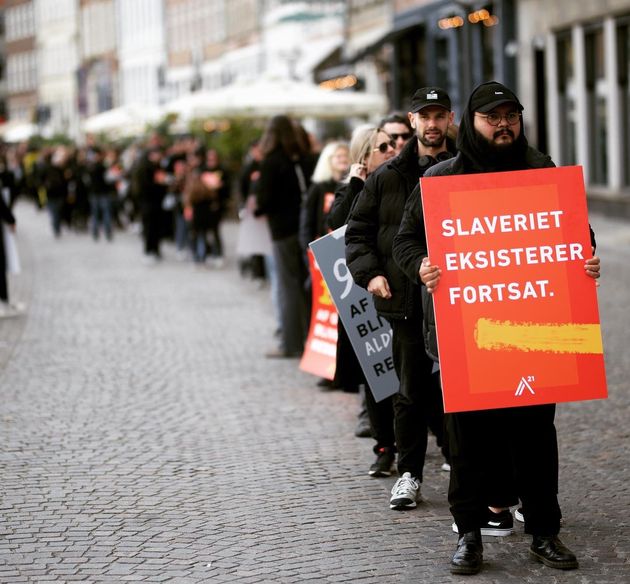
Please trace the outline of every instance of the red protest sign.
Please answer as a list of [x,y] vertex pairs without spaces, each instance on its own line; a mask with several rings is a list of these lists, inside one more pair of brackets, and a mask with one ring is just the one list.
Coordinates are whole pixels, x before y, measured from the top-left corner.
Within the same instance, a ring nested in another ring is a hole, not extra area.
[[300,364],[300,370],[331,380],[334,378],[336,366],[336,352],[338,315],[322,275],[314,259],[313,252],[309,248],[308,255],[312,286],[312,306],[310,327],[309,332]]
[[423,208],[430,262],[441,267],[441,280],[434,294],[438,342],[445,411],[453,412],[604,398],[607,394],[603,353],[595,281],[584,273],[584,262],[592,255],[582,174],[580,166],[536,170],[425,178],[421,179]]

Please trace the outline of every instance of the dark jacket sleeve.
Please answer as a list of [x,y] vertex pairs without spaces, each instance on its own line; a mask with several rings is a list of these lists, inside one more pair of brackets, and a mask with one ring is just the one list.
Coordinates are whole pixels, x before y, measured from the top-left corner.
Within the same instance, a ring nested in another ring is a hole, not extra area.
[[414,284],[420,284],[419,271],[422,259],[427,256],[427,246],[420,192],[420,187],[416,186],[407,200],[399,230],[393,241],[393,257],[399,267]]
[[359,194],[349,218],[345,235],[346,253],[346,260],[347,266],[356,284],[366,289],[371,279],[380,275],[385,276],[386,274],[377,254],[377,240],[379,224],[379,203],[375,187],[375,175],[371,175],[366,182],[364,188]]
[[347,223],[348,217],[358,195],[364,187],[364,181],[357,177],[353,177],[350,181],[339,186],[335,192],[335,198],[327,219],[327,227],[332,230],[337,229]]
[[400,227],[393,243],[393,257],[400,268],[413,283],[421,286],[421,298],[423,313],[423,336],[426,354],[434,361],[439,362],[435,321],[432,296],[426,290],[419,277],[419,271],[423,257],[427,257],[427,247],[421,200],[421,191],[418,184],[406,202]]
[[302,250],[308,250],[308,244],[317,237],[317,216],[318,206],[320,202],[321,194],[321,189],[319,184],[313,183],[309,188],[306,196],[301,205],[300,212],[299,239]]

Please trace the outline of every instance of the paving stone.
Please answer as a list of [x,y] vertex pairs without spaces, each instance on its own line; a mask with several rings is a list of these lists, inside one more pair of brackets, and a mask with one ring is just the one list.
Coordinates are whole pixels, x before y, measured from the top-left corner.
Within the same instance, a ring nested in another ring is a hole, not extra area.
[[[10,278],[12,298],[28,302],[26,316],[0,320],[0,461],[3,495],[0,501],[0,581],[120,583],[138,581],[188,584],[326,582],[380,584],[460,582],[447,571],[455,542],[447,501],[448,475],[440,470],[441,458],[434,441],[430,441],[423,493],[426,500],[413,511],[395,514],[388,509],[389,491],[396,477],[373,480],[366,472],[372,460],[372,442],[352,436],[359,404],[356,394],[318,391],[314,378],[299,371],[295,361],[268,361],[261,356],[273,343],[274,324],[268,290],[259,290],[238,276],[234,251],[237,225],[224,225],[228,263],[226,269],[199,271],[176,260],[172,245],[164,244],[164,259],[158,266],[143,266],[139,236],[119,231],[111,244],[92,242],[85,233],[67,233],[54,241],[45,215],[22,202],[17,208],[18,236],[24,273]],[[499,541],[486,540],[484,572],[466,582],[509,583],[615,584],[629,580],[630,532],[625,512],[630,498],[630,434],[627,421],[630,413],[627,296],[630,285],[629,225],[608,218],[592,217],[604,270],[599,294],[610,396],[608,400],[559,405],[557,423],[561,457],[560,496],[565,522],[562,537],[578,555],[582,566],[576,572],[558,573],[527,559],[528,540],[518,523],[514,535]]]

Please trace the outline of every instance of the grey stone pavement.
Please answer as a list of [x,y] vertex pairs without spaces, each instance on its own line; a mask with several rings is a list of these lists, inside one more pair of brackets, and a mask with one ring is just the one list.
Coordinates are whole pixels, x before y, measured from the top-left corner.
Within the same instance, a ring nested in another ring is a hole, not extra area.
[[268,293],[239,278],[233,251],[237,226],[224,227],[230,261],[224,270],[194,271],[189,264],[177,262],[172,247],[165,246],[165,261],[154,267],[142,265],[140,237],[130,232],[117,234],[114,243],[94,242],[85,234],[66,233],[59,241],[53,240],[45,214],[22,202],[16,212],[23,273],[10,279],[12,297],[29,303],[26,315],[0,322],[0,583],[30,582],[315,583],[325,582],[396,583],[487,582],[630,583],[629,329],[630,271],[630,224],[593,216],[604,267],[600,296],[610,396],[608,400],[560,405],[557,418],[561,456],[561,502],[565,519],[562,538],[579,555],[581,569],[565,573],[531,562],[527,557],[528,540],[518,523],[514,536],[485,539],[485,570],[475,577],[452,577],[447,569],[455,541],[446,499],[448,476],[439,469],[441,460],[431,441],[421,505],[414,511],[390,512],[387,499],[394,480],[369,478],[372,441],[353,437],[358,405],[357,395],[317,390],[314,378],[299,371],[295,361],[267,361],[261,355],[272,346],[273,321]]

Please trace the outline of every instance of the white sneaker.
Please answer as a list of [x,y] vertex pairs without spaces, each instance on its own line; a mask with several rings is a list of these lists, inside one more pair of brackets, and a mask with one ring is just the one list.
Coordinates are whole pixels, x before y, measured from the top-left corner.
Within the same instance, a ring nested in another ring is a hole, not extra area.
[[445,472],[450,472],[451,470],[451,466],[448,462],[444,462],[441,466],[441,470]]
[[390,499],[390,509],[401,510],[415,508],[420,497],[420,483],[416,478],[412,477],[409,472],[405,472],[396,482],[391,490],[392,497]]

